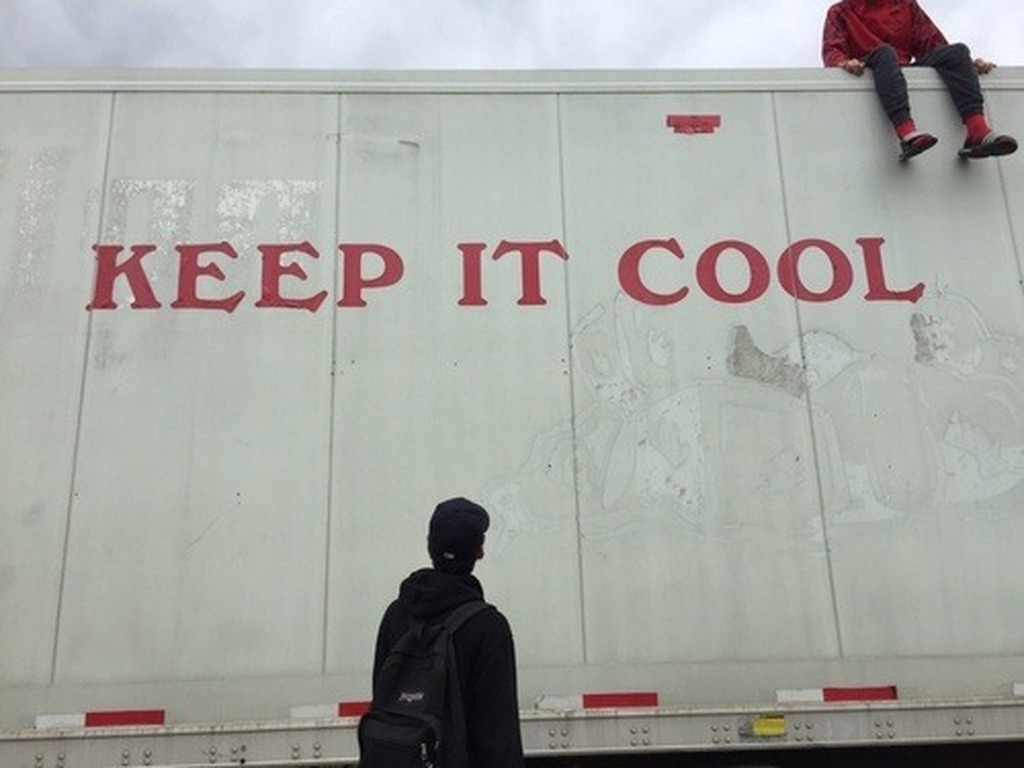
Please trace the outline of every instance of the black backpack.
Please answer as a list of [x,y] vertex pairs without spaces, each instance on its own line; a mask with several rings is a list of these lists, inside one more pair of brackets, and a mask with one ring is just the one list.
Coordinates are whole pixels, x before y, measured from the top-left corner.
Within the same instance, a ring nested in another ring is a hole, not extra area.
[[360,718],[358,729],[361,768],[461,768],[468,765],[468,750],[465,719],[452,636],[467,619],[491,606],[481,600],[473,600],[457,607],[438,624],[411,622],[410,627],[389,652],[373,685],[373,699],[369,711]]

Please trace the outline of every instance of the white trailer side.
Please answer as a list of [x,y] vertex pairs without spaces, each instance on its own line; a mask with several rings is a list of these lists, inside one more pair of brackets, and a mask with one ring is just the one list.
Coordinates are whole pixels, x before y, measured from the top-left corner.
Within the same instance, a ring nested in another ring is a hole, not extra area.
[[[353,759],[352,719],[289,722],[297,706],[366,700],[375,624],[401,578],[425,561],[425,522],[436,500],[463,493],[485,503],[495,520],[478,574],[515,629],[526,740],[532,754],[1019,738],[1024,631],[1019,543],[1024,534],[1024,302],[1022,298],[1023,156],[972,162],[956,160],[962,127],[933,72],[910,72],[915,116],[942,139],[931,152],[902,165],[869,83],[833,71],[389,73],[0,72],[0,604],[0,758],[66,754],[68,768],[148,759],[151,765],[219,760]],[[134,731],[32,729],[41,716],[159,709],[163,724]],[[533,710],[540,697],[611,691],[656,691],[657,704],[638,711]],[[1024,133],[1024,70],[1009,67],[983,80],[994,124]],[[884,702],[792,703],[782,691],[893,689]],[[784,714],[783,734],[750,735],[760,716]]]

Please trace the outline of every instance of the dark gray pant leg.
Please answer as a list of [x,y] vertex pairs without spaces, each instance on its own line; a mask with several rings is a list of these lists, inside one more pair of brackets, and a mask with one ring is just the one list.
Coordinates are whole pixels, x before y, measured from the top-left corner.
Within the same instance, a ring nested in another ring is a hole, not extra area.
[[865,65],[872,70],[875,88],[885,113],[894,127],[910,119],[910,107],[906,81],[894,50],[891,46],[884,44],[871,51],[865,58]]
[[977,72],[974,67],[972,56],[967,46],[962,43],[957,43],[934,50],[915,63],[919,66],[929,66],[936,70],[946,86],[957,110],[963,119],[983,112],[983,97]]

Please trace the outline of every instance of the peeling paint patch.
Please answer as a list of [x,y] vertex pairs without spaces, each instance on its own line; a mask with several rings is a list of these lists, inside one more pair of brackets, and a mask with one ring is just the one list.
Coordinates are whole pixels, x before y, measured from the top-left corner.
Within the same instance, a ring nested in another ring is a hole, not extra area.
[[28,174],[22,183],[18,196],[16,217],[17,237],[15,268],[15,285],[19,294],[33,296],[46,284],[46,276],[40,273],[40,263],[54,252],[57,233],[56,203],[63,191],[65,173],[70,161],[70,149],[58,147],[41,150],[30,159],[27,166]]
[[137,200],[143,200],[149,207],[149,231],[145,234],[160,244],[170,244],[190,240],[188,236],[195,196],[195,182],[186,180],[157,180],[119,179],[112,182],[110,192],[109,217],[105,227],[105,241],[110,242],[122,242],[125,238],[130,209]]
[[295,180],[237,180],[224,185],[221,189],[217,206],[217,213],[222,233],[226,239],[237,239],[239,235],[251,231],[259,208],[266,200],[275,200],[280,214],[278,221],[278,237],[283,241],[305,239],[312,216],[313,207],[312,202],[323,186],[323,182]]
[[928,317],[920,313],[914,313],[910,319],[910,326],[915,345],[915,360],[920,363],[932,363],[940,356],[939,352],[945,349],[944,334],[940,332],[940,320],[933,317]]
[[795,397],[800,397],[806,392],[807,384],[802,366],[791,362],[785,356],[771,355],[759,349],[746,326],[734,326],[731,330],[727,363],[727,370],[731,375],[776,387]]
[[[275,222],[275,239],[280,242],[300,242],[306,240],[315,216],[318,192],[322,189],[324,183],[317,181],[289,180],[236,180],[223,185],[219,190],[217,212],[219,232],[224,239],[236,243],[242,253],[253,252],[258,241],[256,230],[257,221]],[[273,211],[260,210],[270,205]]]

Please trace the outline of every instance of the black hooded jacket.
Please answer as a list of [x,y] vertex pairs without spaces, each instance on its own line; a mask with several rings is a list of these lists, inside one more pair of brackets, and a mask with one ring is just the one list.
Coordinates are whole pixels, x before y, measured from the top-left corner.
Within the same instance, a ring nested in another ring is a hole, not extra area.
[[[492,608],[474,615],[455,633],[454,644],[467,723],[471,768],[521,768],[525,766],[519,720],[514,644],[508,620],[496,609]],[[483,588],[475,576],[448,574],[428,567],[414,572],[401,583],[398,598],[389,605],[382,619],[377,638],[373,669],[374,681],[391,648],[409,627],[409,616],[419,620],[438,621],[456,607],[471,600],[483,599]]]

